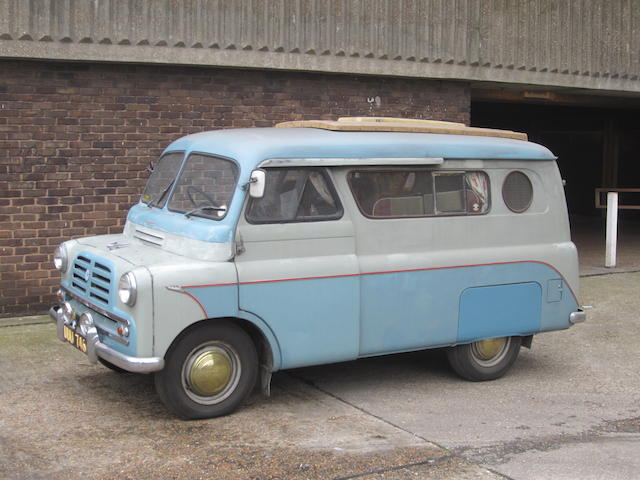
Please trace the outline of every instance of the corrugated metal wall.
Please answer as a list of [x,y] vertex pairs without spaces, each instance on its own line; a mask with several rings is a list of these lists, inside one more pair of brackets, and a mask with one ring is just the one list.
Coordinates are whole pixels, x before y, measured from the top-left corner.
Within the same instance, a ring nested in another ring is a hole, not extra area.
[[558,85],[640,92],[640,0],[182,0],[0,0],[0,57],[17,57],[200,64],[417,76]]

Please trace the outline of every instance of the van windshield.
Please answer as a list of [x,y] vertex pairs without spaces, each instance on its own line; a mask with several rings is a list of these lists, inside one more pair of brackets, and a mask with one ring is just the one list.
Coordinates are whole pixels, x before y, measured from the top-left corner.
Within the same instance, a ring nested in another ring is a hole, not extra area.
[[227,159],[194,153],[189,155],[177,181],[172,195],[168,205],[169,210],[186,214],[188,216],[199,216],[217,220],[221,219],[225,216],[237,184],[239,173],[238,165]]
[[166,202],[168,194],[172,187],[178,171],[183,159],[184,152],[171,152],[162,156],[155,165],[144,190],[142,196],[142,202],[150,206],[162,208]]

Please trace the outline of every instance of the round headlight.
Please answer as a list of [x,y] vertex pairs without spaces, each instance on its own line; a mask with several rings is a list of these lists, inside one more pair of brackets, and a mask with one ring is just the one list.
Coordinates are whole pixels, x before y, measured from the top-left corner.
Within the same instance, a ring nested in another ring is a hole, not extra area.
[[66,272],[68,264],[68,259],[66,247],[62,243],[55,249],[53,257],[53,261],[55,268],[59,270],[63,273]]
[[130,306],[134,305],[136,301],[137,287],[135,279],[133,272],[127,272],[120,277],[118,288],[118,294],[121,301],[125,304]]

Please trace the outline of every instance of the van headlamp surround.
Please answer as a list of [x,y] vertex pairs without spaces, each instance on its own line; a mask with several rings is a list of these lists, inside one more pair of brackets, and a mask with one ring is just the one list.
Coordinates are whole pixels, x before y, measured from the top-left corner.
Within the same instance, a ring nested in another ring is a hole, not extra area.
[[53,255],[53,263],[55,268],[63,273],[65,273],[67,269],[68,265],[68,257],[67,250],[64,244],[59,244],[56,248]]
[[119,281],[118,288],[118,295],[121,302],[129,306],[134,306],[136,301],[137,293],[137,286],[135,276],[132,272],[127,272],[121,276]]

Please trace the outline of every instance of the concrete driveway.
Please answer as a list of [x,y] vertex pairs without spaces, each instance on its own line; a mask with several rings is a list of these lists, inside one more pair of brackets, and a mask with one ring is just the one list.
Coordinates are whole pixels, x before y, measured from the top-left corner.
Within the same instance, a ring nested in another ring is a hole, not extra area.
[[235,415],[218,419],[186,422],[169,417],[154,393],[152,377],[114,373],[102,367],[89,365],[83,355],[58,341],[52,324],[27,324],[3,320],[0,329],[0,478],[218,478],[275,479],[303,478],[422,479],[624,479],[640,477],[640,318],[640,272],[583,278],[581,303],[593,306],[586,323],[565,331],[536,336],[531,351],[525,349],[507,377],[493,382],[472,383],[459,380],[449,369],[441,351],[421,352],[277,373],[271,399],[257,395]]

